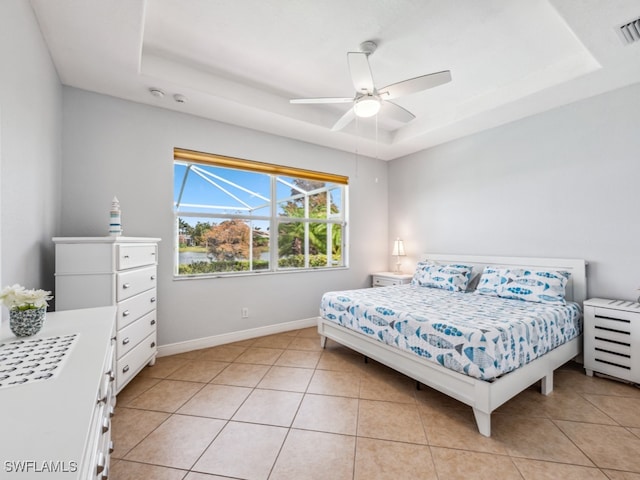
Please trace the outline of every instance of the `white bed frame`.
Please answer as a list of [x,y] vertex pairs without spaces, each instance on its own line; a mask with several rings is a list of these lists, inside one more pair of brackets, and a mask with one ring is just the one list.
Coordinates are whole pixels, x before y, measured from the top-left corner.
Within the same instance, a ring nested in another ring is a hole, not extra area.
[[[577,337],[516,370],[506,374],[491,382],[472,377],[453,371],[415,355],[385,344],[363,334],[318,317],[318,331],[321,336],[321,347],[325,348],[327,338],[356,351],[472,407],[479,432],[488,438],[491,434],[491,412],[539,380],[542,380],[541,393],[547,396],[553,389],[553,371],[582,352],[582,336]],[[425,254],[425,258],[440,263],[461,263],[474,265],[474,273],[481,272],[485,265],[517,267],[560,269],[571,272],[571,277],[566,288],[566,299],[576,301],[581,307],[587,293],[586,282],[586,261],[581,259],[556,259],[455,255]]]

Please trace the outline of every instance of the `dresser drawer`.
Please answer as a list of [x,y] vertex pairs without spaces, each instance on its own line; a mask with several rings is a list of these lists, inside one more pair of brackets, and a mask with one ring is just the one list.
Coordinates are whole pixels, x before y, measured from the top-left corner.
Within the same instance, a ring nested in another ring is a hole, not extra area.
[[120,330],[149,312],[156,309],[156,289],[154,288],[128,299],[118,304],[117,313],[117,329]]
[[118,331],[117,335],[118,353],[118,359],[125,355],[146,337],[156,331],[156,312],[155,310],[148,313],[142,317],[130,324],[126,327]]
[[157,246],[154,244],[130,244],[128,245],[117,245],[116,266],[116,270],[124,270],[149,265],[153,265],[156,263],[157,251]]
[[146,268],[138,269],[125,272],[118,272],[116,279],[116,300],[119,302],[143,292],[156,287],[156,266],[152,266]]
[[130,351],[117,361],[117,381],[116,390],[119,391],[134,375],[138,373],[155,354],[157,350],[156,345],[156,333],[154,332],[144,339]]

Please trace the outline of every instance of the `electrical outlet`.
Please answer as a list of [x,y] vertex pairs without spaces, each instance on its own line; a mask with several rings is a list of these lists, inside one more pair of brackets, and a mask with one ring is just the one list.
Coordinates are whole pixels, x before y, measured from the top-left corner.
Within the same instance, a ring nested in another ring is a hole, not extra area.
[[247,307],[243,307],[241,311],[241,318],[248,318],[249,316],[249,311]]

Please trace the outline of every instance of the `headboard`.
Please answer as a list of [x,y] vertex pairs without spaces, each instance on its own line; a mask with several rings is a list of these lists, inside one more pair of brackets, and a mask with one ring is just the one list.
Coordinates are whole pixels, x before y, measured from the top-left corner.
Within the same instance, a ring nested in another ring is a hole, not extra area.
[[439,254],[423,253],[421,260],[430,260],[439,263],[463,263],[474,267],[473,274],[481,273],[485,266],[489,265],[503,267],[521,267],[537,269],[542,269],[546,268],[551,269],[569,271],[571,275],[566,287],[566,299],[576,302],[582,307],[582,303],[586,300],[587,296],[586,261],[581,259],[540,258],[528,257],[475,256],[469,255],[443,254]]

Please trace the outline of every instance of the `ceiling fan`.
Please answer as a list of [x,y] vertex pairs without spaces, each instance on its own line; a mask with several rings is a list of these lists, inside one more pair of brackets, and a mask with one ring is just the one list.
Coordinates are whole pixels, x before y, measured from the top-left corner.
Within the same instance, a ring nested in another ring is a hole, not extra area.
[[348,52],[347,56],[350,73],[356,92],[354,97],[327,97],[290,99],[291,104],[326,104],[353,103],[353,107],[348,110],[336,123],[331,130],[336,131],[343,129],[356,117],[371,117],[382,111],[383,115],[401,122],[406,123],[415,118],[413,114],[399,105],[390,101],[404,96],[438,86],[451,81],[451,74],[449,70],[424,75],[398,82],[379,89],[375,87],[368,58],[377,49],[377,44],[372,41],[365,41],[360,46],[360,52]]

